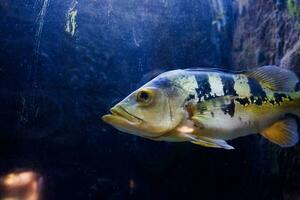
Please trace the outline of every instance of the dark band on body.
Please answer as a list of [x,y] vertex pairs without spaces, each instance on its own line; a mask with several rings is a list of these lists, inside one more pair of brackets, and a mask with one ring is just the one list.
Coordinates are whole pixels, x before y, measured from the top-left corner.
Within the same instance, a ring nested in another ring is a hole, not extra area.
[[252,78],[248,78],[248,82],[250,89],[251,95],[250,100],[252,104],[260,105],[264,104],[262,103],[268,100],[267,99],[266,93],[263,89],[260,83],[256,80]]
[[228,74],[223,74],[221,77],[222,82],[223,86],[223,89],[224,95],[236,96],[238,95],[234,88],[235,81],[234,80],[233,76]]
[[198,88],[196,90],[199,100],[200,101],[203,96],[204,100],[207,100],[212,98],[211,93],[211,89],[208,76],[207,73],[202,73],[200,74],[195,76],[198,86]]

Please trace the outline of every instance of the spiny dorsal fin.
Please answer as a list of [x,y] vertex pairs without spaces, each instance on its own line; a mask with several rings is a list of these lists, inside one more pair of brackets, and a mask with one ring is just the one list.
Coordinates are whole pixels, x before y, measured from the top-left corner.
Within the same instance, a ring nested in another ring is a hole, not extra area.
[[295,145],[298,141],[299,137],[298,138],[297,124],[296,119],[290,117],[276,122],[262,132],[261,134],[270,141],[279,145],[282,147],[290,147]]
[[289,92],[295,91],[296,85],[297,84],[299,80],[296,74],[293,72],[289,70],[269,65],[271,66],[265,66],[258,68],[253,69],[246,72],[244,74],[259,81],[260,83],[269,89],[276,91],[280,91]]

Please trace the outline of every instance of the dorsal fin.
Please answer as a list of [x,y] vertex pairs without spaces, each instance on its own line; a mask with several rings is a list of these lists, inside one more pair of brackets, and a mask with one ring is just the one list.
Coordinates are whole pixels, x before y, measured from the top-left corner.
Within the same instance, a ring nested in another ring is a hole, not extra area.
[[265,87],[274,91],[292,92],[295,91],[296,86],[299,81],[299,80],[296,74],[292,71],[274,66],[268,65],[270,66],[265,66],[258,68],[253,69],[243,73],[244,74],[251,78],[253,78],[260,82]]

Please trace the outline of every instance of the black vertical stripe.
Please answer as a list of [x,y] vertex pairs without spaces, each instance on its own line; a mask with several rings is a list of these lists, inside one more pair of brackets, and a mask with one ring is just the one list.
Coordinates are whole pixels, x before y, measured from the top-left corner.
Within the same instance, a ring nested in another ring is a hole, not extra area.
[[250,98],[251,102],[252,103],[256,103],[254,104],[260,105],[265,101],[267,100],[267,97],[265,92],[262,87],[258,81],[252,78],[248,78],[248,83],[250,88],[251,96]]
[[221,77],[222,82],[223,86],[223,89],[224,95],[229,95],[236,96],[238,95],[235,90],[234,87],[235,82],[233,76],[234,75],[226,74],[222,74]]
[[208,74],[206,73],[198,73],[200,74],[196,74],[195,76],[198,86],[198,88],[196,90],[199,100],[199,102],[201,98],[204,97],[205,100],[212,98],[211,94],[211,89],[209,81]]

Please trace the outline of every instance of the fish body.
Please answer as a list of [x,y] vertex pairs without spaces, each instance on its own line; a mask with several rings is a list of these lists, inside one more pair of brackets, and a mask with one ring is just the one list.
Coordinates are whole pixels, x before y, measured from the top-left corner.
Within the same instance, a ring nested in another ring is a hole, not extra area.
[[273,66],[265,66],[260,68],[242,72],[228,72],[223,70],[205,69],[190,69],[169,71],[158,76],[131,94],[111,109],[112,114],[104,116],[103,120],[112,125],[121,131],[141,136],[152,140],[177,142],[188,141],[202,146],[229,149],[234,149],[225,141],[248,135],[259,133],[271,141],[283,147],[289,147],[294,145],[298,142],[297,121],[300,114],[300,93],[297,89],[299,80],[293,72]]

